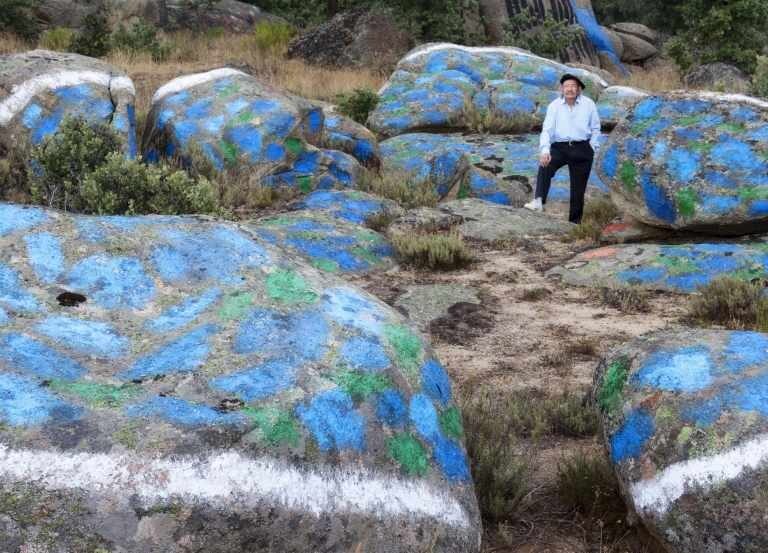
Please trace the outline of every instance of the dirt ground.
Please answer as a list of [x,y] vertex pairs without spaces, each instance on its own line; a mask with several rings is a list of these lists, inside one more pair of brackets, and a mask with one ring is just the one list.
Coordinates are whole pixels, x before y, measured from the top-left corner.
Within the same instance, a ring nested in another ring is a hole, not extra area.
[[[554,240],[504,244],[495,248],[475,247],[476,261],[465,269],[441,273],[397,269],[360,278],[359,284],[391,305],[409,284],[460,283],[479,289],[482,305],[453,310],[455,315],[442,318],[441,325],[431,324],[432,344],[460,391],[467,392],[482,384],[505,390],[530,390],[555,395],[566,390],[579,394],[589,391],[599,358],[613,347],[641,334],[677,324],[684,313],[687,297],[667,294],[650,296],[648,312],[625,313],[603,304],[593,290],[568,286],[546,277],[546,270],[591,245],[583,243],[565,243]],[[533,491],[527,499],[528,507],[520,519],[503,527],[486,524],[485,553],[655,553],[656,547],[639,528],[628,526],[625,532],[613,531],[610,538],[559,504],[553,489],[559,461],[581,450],[596,455],[605,455],[605,449],[598,437],[579,439],[551,437],[537,444]]]

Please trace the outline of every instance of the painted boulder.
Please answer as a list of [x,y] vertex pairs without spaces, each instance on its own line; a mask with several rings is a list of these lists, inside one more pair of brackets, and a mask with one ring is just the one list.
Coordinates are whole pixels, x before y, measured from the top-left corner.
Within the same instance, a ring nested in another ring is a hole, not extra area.
[[694,93],[647,97],[634,106],[627,117],[617,126],[597,160],[597,167],[600,178],[609,185],[614,202],[626,213],[643,222],[654,226],[720,233],[736,233],[768,229],[768,102],[744,96],[707,93]]
[[361,225],[371,219],[380,217],[391,219],[402,215],[403,210],[396,202],[360,191],[336,190],[318,190],[306,196],[295,205],[299,209],[304,209],[316,213],[324,213],[335,219]]
[[601,123],[604,128],[613,128],[628,115],[630,109],[639,101],[648,96],[646,92],[631,87],[621,86],[610,86],[604,90],[600,97],[597,107]]
[[235,224],[184,217],[87,217],[0,203],[0,502],[0,551],[203,551],[215,553],[337,551],[406,552],[433,549],[450,552],[479,552],[480,520],[461,437],[462,425],[448,376],[428,345],[399,314],[371,296],[314,269]]
[[[427,181],[433,183],[439,198],[447,197],[452,190],[459,199],[473,197],[500,204],[520,207],[532,197],[538,170],[538,135],[518,135],[514,136],[439,134],[413,133],[391,138],[380,143],[385,169],[397,171],[408,175],[416,183]],[[570,182],[567,168],[562,168],[553,179],[548,202],[553,203],[568,202],[570,197]],[[593,171],[589,182],[588,195],[604,195],[609,192]]]
[[422,130],[459,130],[483,128],[492,132],[525,132],[535,124],[543,122],[547,105],[558,96],[558,86],[561,75],[568,72],[579,75],[587,85],[587,94],[596,101],[606,84],[599,76],[582,69],[571,67],[536,56],[527,51],[509,47],[469,47],[445,43],[422,45],[413,50],[402,59],[380,92],[380,103],[368,118],[368,126],[380,135],[391,136]]
[[[380,271],[391,268],[394,264],[394,250],[382,235],[357,223],[346,221],[340,217],[310,209],[306,209],[288,213],[246,225],[265,241],[284,248],[324,272],[337,273],[364,273],[374,270]],[[348,215],[349,213],[340,212],[339,214]]]
[[378,141],[373,133],[364,126],[347,117],[340,114],[331,109],[324,108],[324,135],[321,145],[327,149],[338,150],[353,156],[362,164],[368,167],[378,167],[381,163]]
[[667,330],[638,339],[611,352],[598,369],[595,393],[601,412],[605,439],[626,501],[647,527],[668,550],[676,553],[727,552],[757,553],[768,550],[768,534],[764,531],[768,508],[765,498],[768,466],[768,335],[753,332],[704,330]]
[[[188,159],[194,155],[204,155],[217,170],[255,171],[262,176],[261,181],[266,186],[294,188],[306,193],[317,188],[349,187],[356,183],[362,169],[359,161],[370,163],[375,153],[375,144],[368,144],[349,127],[339,128],[339,139],[335,138],[333,128],[327,129],[323,109],[300,98],[283,93],[238,70],[223,68],[204,73],[189,75],[172,80],[155,93],[145,133],[143,151],[147,161],[155,161],[163,157]],[[334,140],[344,139],[360,160],[339,150],[321,148],[328,130]]]
[[580,253],[563,265],[551,269],[548,274],[570,284],[584,286],[631,287],[691,294],[718,277],[726,276],[749,282],[758,279],[768,279],[768,243],[763,241],[736,243],[692,243],[675,245],[655,244],[629,244],[604,247]]
[[68,117],[80,117],[94,124],[109,124],[123,137],[127,154],[134,157],[136,153],[135,104],[135,91],[131,79],[118,69],[99,60],[75,54],[35,50],[24,53],[0,56],[0,157],[5,157],[10,150],[38,145],[47,137],[55,133],[64,119]]

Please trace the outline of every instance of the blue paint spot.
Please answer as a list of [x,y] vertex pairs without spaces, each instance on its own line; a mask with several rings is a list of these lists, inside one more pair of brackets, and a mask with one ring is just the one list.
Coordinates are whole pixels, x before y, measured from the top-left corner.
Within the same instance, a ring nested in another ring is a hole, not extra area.
[[697,141],[703,139],[703,133],[700,129],[696,129],[681,127],[683,128],[676,128],[674,132],[677,139],[683,141]]
[[25,236],[25,241],[29,260],[38,278],[43,282],[49,284],[56,282],[63,271],[65,263],[59,239],[51,233],[45,232]]
[[713,162],[730,170],[753,170],[765,165],[747,143],[727,137],[721,135],[721,140],[713,147],[710,153],[710,158]]
[[309,131],[312,134],[316,134],[322,130],[324,117],[323,117],[322,110],[318,109],[314,109],[308,114],[307,119]]
[[617,274],[617,278],[622,281],[633,285],[656,283],[666,276],[666,269],[659,267],[645,267],[647,268],[628,269]]
[[25,335],[16,333],[0,334],[0,358],[14,368],[18,370],[43,379],[54,379],[73,380],[79,378],[87,371],[84,367],[45,345]]
[[236,145],[238,149],[248,154],[250,161],[255,163],[261,161],[261,155],[263,144],[263,137],[260,131],[256,128],[250,125],[240,125],[226,130],[224,139]]
[[210,351],[209,339],[218,331],[216,325],[206,324],[163,346],[151,354],[141,358],[128,370],[121,373],[120,377],[126,380],[141,380],[152,377],[193,371],[202,365],[208,356]]
[[695,99],[682,99],[671,102],[666,109],[685,115],[692,115],[701,113],[712,108],[711,103]]
[[450,480],[455,481],[468,481],[470,478],[470,473],[466,455],[460,445],[453,441],[444,437],[440,437],[434,445],[433,454],[435,460],[445,476]]
[[101,254],[97,254],[89,257],[76,264],[70,271],[67,278],[67,282],[71,288],[95,300],[98,304],[107,309],[121,309],[126,308],[141,309],[155,296],[155,286],[153,281],[145,272],[143,267],[138,259],[125,257],[111,257]]
[[57,130],[62,119],[64,115],[63,109],[59,108],[41,120],[32,132],[31,139],[33,145],[38,145],[47,137],[52,134]]
[[669,145],[666,141],[657,141],[654,146],[651,153],[651,160],[656,163],[662,163],[665,158],[667,154]]
[[219,288],[211,288],[198,297],[189,298],[183,302],[164,311],[159,317],[148,320],[145,326],[150,330],[157,333],[171,331],[185,326],[196,319],[201,314],[217,301],[221,294]]
[[709,257],[695,261],[696,266],[706,273],[711,275],[715,275],[738,270],[741,265],[740,261],[731,256],[714,255],[714,256]]
[[757,200],[750,203],[748,211],[750,217],[759,217],[768,216],[768,200]]
[[43,110],[40,105],[36,103],[32,103],[25,109],[22,115],[22,123],[27,129],[31,129],[35,127],[39,121],[43,113]]
[[671,351],[659,351],[652,354],[633,377],[633,381],[645,386],[649,386],[668,391],[695,392],[706,388],[712,384],[713,380],[712,374],[713,366],[709,350],[702,346],[683,348]]
[[0,325],[4,325],[8,323],[10,319],[7,313],[0,306]]
[[682,420],[686,422],[692,422],[701,427],[707,427],[712,425],[719,419],[724,407],[723,402],[723,398],[716,396],[709,399],[694,402],[681,408],[680,413]]
[[340,349],[340,353],[341,361],[345,363],[348,367],[369,372],[378,372],[391,367],[391,362],[382,346],[376,337],[366,337],[356,336],[343,343]]
[[672,151],[667,159],[667,169],[672,179],[676,180],[683,183],[686,183],[694,178],[699,169],[700,156],[694,152],[685,149],[677,148]]
[[733,332],[723,353],[725,357],[725,367],[732,372],[740,372],[751,366],[764,364],[768,359],[768,338],[763,334],[755,332]]
[[281,145],[276,143],[272,143],[266,146],[265,155],[267,161],[274,163],[280,162],[284,160],[286,153],[285,148]]
[[28,379],[14,374],[0,373],[0,419],[5,423],[15,427],[35,426],[51,422],[61,423],[70,422],[80,418],[82,412],[79,408],[69,405]]
[[380,336],[383,324],[388,320],[386,312],[375,303],[362,295],[357,291],[348,287],[336,287],[326,289],[322,297],[322,310],[330,318],[342,326],[358,329],[364,333]]
[[316,440],[321,451],[352,449],[362,451],[365,447],[365,421],[361,415],[355,411],[351,397],[346,393],[340,390],[331,390],[319,394],[313,398],[309,406],[298,405],[295,413]]
[[416,394],[410,399],[409,416],[411,422],[421,436],[429,443],[435,445],[442,437],[437,412],[431,400],[425,394]]
[[710,184],[716,187],[726,188],[731,189],[735,188],[739,185],[733,179],[732,177],[722,172],[716,171],[709,171],[704,174],[704,179]]
[[674,204],[664,189],[652,181],[650,173],[644,172],[641,176],[641,184],[646,205],[648,209],[654,216],[663,221],[669,223],[674,223],[676,219],[676,212]]
[[697,289],[710,283],[712,279],[711,275],[695,273],[690,274],[670,276],[666,281],[667,286],[682,292],[690,293],[696,291]]
[[245,401],[255,401],[264,399],[291,388],[295,385],[297,364],[296,360],[283,358],[270,360],[246,370],[218,377],[211,380],[210,384],[213,388],[234,394]]
[[650,97],[638,103],[633,112],[634,119],[646,119],[654,117],[658,114],[664,101],[658,97]]
[[185,117],[189,119],[204,119],[209,115],[213,101],[209,98],[203,98],[194,102],[185,109]]
[[112,359],[117,358],[128,352],[129,340],[119,334],[113,327],[106,323],[63,316],[53,316],[45,319],[36,325],[36,331],[51,339],[59,345],[80,353],[104,357]]
[[422,387],[425,393],[434,400],[439,402],[444,406],[451,400],[451,384],[449,378],[441,364],[433,359],[429,359],[423,366],[421,370],[421,377]]
[[618,463],[626,459],[636,457],[640,455],[645,444],[655,431],[655,426],[653,418],[644,410],[636,410],[631,412],[622,425],[613,435],[610,439],[611,449],[611,458],[614,463]]
[[408,411],[403,398],[399,391],[392,389],[386,389],[380,396],[377,403],[376,412],[378,419],[383,423],[393,428],[403,428],[407,421]]
[[25,231],[35,227],[47,221],[48,217],[42,209],[33,207],[23,207],[10,204],[0,204],[0,237],[15,232]]
[[615,177],[618,169],[618,146],[614,143],[605,151],[602,162],[602,169],[606,176],[611,179]]
[[647,144],[645,140],[634,138],[630,138],[625,141],[625,148],[628,155],[632,158],[638,160],[642,159],[645,155]]
[[233,349],[238,354],[278,354],[308,361],[318,360],[326,353],[329,330],[328,324],[318,311],[306,311],[289,314],[285,314],[269,309],[258,308],[242,323],[235,338]]
[[613,44],[607,34],[600,25],[596,19],[595,15],[591,8],[577,6],[575,2],[570,2],[572,7],[577,21],[584,29],[588,37],[597,50],[602,53],[611,60],[612,64],[624,75],[629,75],[628,71],[623,65],[613,46]]
[[24,289],[20,278],[17,272],[1,263],[0,264],[0,302],[10,309],[25,312],[32,312],[40,310],[40,306],[35,298]]
[[248,422],[245,417],[237,413],[222,413],[206,405],[196,404],[178,398],[158,396],[139,404],[131,405],[126,408],[126,414],[131,417],[138,418],[160,418],[174,424],[192,427],[227,425],[244,425]]

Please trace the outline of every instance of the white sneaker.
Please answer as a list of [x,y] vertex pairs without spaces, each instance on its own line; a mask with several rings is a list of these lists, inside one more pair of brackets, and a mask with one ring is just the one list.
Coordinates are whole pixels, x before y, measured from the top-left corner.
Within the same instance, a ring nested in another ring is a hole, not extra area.
[[541,198],[536,198],[529,202],[524,205],[525,208],[534,211],[543,212],[543,204]]

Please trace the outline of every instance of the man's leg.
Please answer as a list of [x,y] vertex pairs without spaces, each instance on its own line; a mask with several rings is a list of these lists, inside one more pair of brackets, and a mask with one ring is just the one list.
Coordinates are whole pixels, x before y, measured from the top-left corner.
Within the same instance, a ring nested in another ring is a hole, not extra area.
[[588,181],[592,166],[594,154],[589,144],[585,143],[576,147],[569,158],[568,162],[570,178],[570,200],[569,221],[577,224],[581,222],[584,205],[584,198]]
[[545,167],[539,166],[536,183],[534,198],[541,198],[544,205],[546,202],[550,188],[552,179],[557,171],[567,163],[567,160],[561,151],[559,146],[553,144],[551,148],[551,159],[549,164]]

